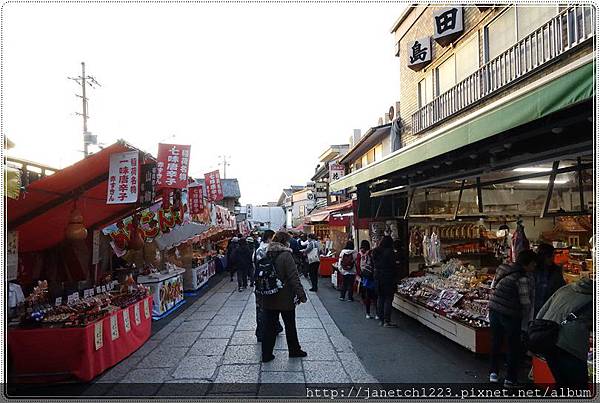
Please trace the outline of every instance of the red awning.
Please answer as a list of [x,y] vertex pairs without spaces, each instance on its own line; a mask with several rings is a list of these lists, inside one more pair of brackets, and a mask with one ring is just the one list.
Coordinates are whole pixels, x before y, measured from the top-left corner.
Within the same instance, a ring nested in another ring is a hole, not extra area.
[[107,224],[131,213],[138,206],[134,204],[124,204],[110,205],[106,204],[108,187],[109,157],[113,153],[137,150],[124,142],[120,141],[111,146],[51,175],[29,184],[18,200],[6,198],[7,225],[9,229],[16,229],[19,233],[19,252],[27,252],[44,250],[61,242],[64,238],[64,232],[69,220],[70,214],[76,203],[84,218],[84,224],[88,229]]
[[352,200],[348,200],[348,201],[337,204],[324,207],[312,212],[311,214],[305,217],[305,221],[310,223],[317,222],[329,222],[331,214],[338,212],[352,209]]

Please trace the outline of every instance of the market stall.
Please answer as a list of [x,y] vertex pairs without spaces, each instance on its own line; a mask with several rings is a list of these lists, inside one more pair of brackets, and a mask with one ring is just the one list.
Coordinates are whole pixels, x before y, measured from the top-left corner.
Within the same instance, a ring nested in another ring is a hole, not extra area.
[[47,282],[42,282],[26,300],[26,310],[20,323],[10,323],[7,335],[11,372],[10,376],[15,382],[24,383],[30,382],[89,381],[107,369],[115,365],[141,347],[151,336],[151,312],[153,305],[145,287],[126,284],[116,287],[114,282],[98,287],[99,293],[94,289],[85,290],[82,295],[75,293],[68,296],[68,300],[63,302],[59,296],[53,304],[48,299]]
[[186,270],[175,266],[170,266],[166,271],[154,273],[147,275],[140,275],[137,279],[138,283],[143,285],[149,288],[153,303],[152,316],[153,320],[160,320],[168,315],[185,303],[183,288],[184,281],[183,276]]

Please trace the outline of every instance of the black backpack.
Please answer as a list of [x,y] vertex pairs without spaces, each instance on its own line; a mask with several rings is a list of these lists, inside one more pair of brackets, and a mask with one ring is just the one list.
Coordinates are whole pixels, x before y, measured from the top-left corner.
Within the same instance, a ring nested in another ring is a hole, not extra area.
[[279,254],[267,253],[268,254],[257,262],[255,272],[255,293],[259,295],[275,295],[283,286],[282,281],[278,278],[275,266],[275,261]]

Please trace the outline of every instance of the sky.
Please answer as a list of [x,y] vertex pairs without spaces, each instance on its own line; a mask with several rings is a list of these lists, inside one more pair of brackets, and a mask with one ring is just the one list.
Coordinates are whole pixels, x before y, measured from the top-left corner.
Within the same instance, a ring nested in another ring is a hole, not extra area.
[[3,133],[17,145],[9,154],[62,169],[82,158],[82,119],[74,113],[81,112],[80,87],[66,77],[81,76],[81,61],[86,62],[86,74],[94,76],[101,86],[89,91],[88,130],[97,136],[100,144],[109,145],[120,139],[156,156],[158,142],[191,144],[190,176],[198,177],[219,167],[219,156],[228,155],[227,178],[239,178],[243,204],[261,204],[277,200],[283,188],[305,184],[312,176],[319,157],[331,144],[346,144],[355,127],[367,131],[399,98],[399,60],[395,55],[391,28],[405,6],[401,4],[7,4],[3,7]]

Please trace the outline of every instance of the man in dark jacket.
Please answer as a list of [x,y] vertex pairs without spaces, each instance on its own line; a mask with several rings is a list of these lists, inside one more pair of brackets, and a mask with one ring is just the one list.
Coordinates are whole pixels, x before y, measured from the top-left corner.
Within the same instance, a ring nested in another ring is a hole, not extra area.
[[230,281],[232,282],[235,271],[235,267],[232,263],[232,257],[233,253],[237,248],[239,245],[239,238],[237,237],[233,237],[229,242],[227,248],[226,254],[227,258],[227,268],[230,273]]
[[554,246],[543,243],[537,247],[538,264],[534,273],[535,280],[534,303],[534,318],[547,300],[560,288],[566,284],[563,277],[562,268],[554,263]]
[[290,235],[281,231],[276,233],[268,247],[267,253],[273,260],[278,279],[283,285],[276,294],[262,296],[262,301],[264,313],[264,329],[262,347],[262,362],[272,361],[275,357],[273,353],[277,331],[276,324],[281,314],[284,324],[289,357],[306,357],[307,353],[302,351],[298,339],[295,318],[295,309],[297,304],[306,302],[307,298],[301,283],[298,271],[289,246]]
[[248,276],[252,269],[252,253],[249,248],[247,244],[246,239],[242,238],[242,239],[238,241],[239,245],[232,253],[231,258],[232,264],[235,269],[237,273],[238,287],[238,291],[242,292],[242,290],[247,288],[248,282]]
[[489,316],[492,340],[491,345],[490,382],[498,382],[498,376],[500,364],[500,358],[505,336],[507,340],[507,375],[505,381],[505,386],[513,386],[517,381],[517,375],[520,355],[522,350],[521,345],[521,324],[523,316],[528,316],[531,308],[531,298],[529,290],[529,281],[527,274],[535,269],[537,261],[537,256],[532,250],[524,250],[519,253],[516,263],[508,265],[502,265],[498,267],[492,285],[492,291],[489,302]]
[[397,327],[397,325],[391,322],[392,303],[397,287],[397,283],[399,274],[393,247],[393,239],[389,236],[384,236],[377,248],[373,250],[374,276],[377,287],[377,316],[379,316],[382,327]]

